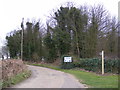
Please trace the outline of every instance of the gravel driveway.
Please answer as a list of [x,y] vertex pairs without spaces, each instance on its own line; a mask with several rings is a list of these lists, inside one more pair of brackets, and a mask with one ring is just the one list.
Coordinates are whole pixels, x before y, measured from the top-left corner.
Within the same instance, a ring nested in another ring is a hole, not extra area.
[[28,65],[28,69],[32,71],[32,73],[31,77],[26,80],[25,80],[22,82],[18,84],[11,87],[12,88],[86,88],[83,84],[79,83],[77,79],[75,79],[72,75],[59,71],[47,68],[35,66]]

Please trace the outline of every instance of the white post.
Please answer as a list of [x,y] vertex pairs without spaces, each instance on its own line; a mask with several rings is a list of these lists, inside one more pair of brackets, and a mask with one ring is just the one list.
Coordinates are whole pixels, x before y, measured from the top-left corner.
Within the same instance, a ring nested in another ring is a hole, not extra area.
[[104,73],[104,51],[102,51],[102,76]]

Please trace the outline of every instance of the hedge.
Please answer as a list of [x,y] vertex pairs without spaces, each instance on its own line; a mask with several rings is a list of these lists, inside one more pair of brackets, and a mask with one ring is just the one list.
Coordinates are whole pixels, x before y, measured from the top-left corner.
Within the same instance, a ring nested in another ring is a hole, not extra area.
[[[74,62],[75,67],[83,68],[84,69],[89,71],[98,72],[98,73],[101,72],[101,59],[95,58],[91,59],[85,58],[87,59],[80,59],[78,62]],[[110,60],[105,60],[104,62],[105,68],[105,72],[116,73],[118,73],[118,60],[117,59],[113,60],[109,59]]]

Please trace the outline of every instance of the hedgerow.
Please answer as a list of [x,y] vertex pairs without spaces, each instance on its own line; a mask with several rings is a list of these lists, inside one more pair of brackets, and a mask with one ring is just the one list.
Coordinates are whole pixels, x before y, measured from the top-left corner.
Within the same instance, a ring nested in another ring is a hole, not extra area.
[[[77,67],[82,68],[86,70],[100,73],[101,72],[102,60],[97,58],[90,59],[86,58],[87,59],[81,59],[77,62],[74,62],[75,67]],[[110,59],[106,60],[105,58],[104,62],[105,72],[116,73],[118,73],[118,60],[116,59],[112,60]]]

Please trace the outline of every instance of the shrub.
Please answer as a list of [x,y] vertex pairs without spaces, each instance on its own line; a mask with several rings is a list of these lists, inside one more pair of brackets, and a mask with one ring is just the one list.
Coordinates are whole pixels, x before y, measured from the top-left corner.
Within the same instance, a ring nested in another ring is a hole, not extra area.
[[99,59],[94,58],[92,59],[81,59],[80,62],[80,67],[84,68],[85,69],[90,71],[94,71],[95,73],[95,71],[100,72],[100,67],[101,69],[100,65],[101,67],[101,60]]
[[107,72],[118,73],[118,60],[112,60],[108,59],[110,60],[105,60],[105,72]]
[[[84,68],[84,69],[89,71],[98,72],[98,73],[101,72],[101,68],[102,62],[101,64],[101,59],[95,58],[91,59],[87,58],[85,59],[81,59],[77,62],[73,64],[77,67]],[[118,73],[118,60],[112,60],[108,59],[110,60],[105,60],[104,62],[105,72]]]
[[70,69],[75,67],[73,63],[65,63],[63,64],[62,64],[60,68],[63,69]]

